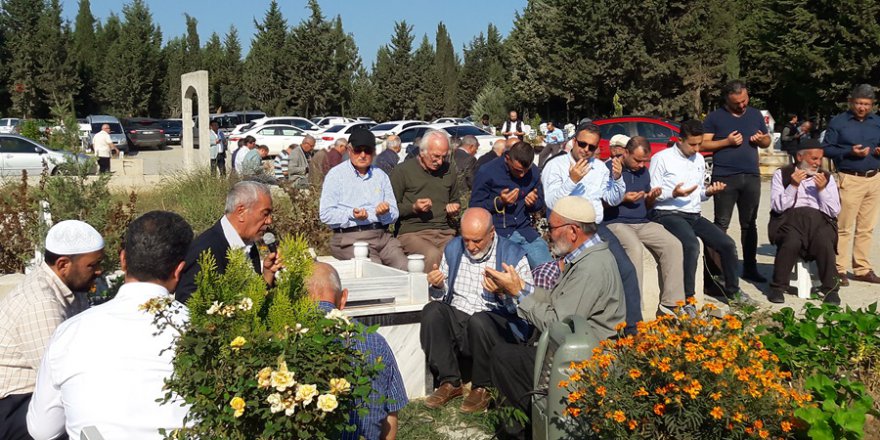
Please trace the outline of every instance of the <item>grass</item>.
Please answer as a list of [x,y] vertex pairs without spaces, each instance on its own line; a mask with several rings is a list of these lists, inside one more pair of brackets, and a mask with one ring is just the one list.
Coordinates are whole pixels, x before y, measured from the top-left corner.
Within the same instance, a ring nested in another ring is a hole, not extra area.
[[461,439],[490,439],[494,433],[487,413],[471,414],[463,414],[458,410],[464,398],[460,397],[451,401],[444,407],[437,409],[430,409],[426,407],[421,399],[410,403],[400,412],[398,438],[402,440],[438,440]]

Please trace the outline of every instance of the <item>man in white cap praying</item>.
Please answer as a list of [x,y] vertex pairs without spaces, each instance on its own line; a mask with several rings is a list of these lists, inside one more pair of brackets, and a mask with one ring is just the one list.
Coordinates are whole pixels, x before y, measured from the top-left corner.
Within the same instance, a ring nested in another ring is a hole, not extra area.
[[76,220],[67,220],[58,223],[49,230],[45,243],[44,261],[25,277],[22,283],[0,300],[0,439],[29,439],[26,423],[26,411],[35,386],[38,367],[46,347],[57,326],[67,319],[88,308],[87,292],[93,287],[95,279],[101,274],[100,266],[104,256],[104,240],[96,229],[84,222]]

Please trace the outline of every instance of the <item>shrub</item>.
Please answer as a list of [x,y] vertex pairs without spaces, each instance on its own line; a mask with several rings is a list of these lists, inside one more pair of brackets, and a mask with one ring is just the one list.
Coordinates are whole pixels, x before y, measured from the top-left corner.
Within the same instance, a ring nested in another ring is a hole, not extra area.
[[329,243],[332,232],[320,219],[320,211],[319,207],[321,191],[320,187],[312,186],[307,189],[297,188],[284,182],[282,187],[289,197],[289,204],[281,203],[276,209],[276,214],[273,219],[275,230],[282,234],[302,234],[319,255],[329,255]]
[[140,202],[138,208],[139,212],[148,212],[152,210],[164,210],[176,212],[189,222],[196,234],[208,229],[223,215],[226,196],[232,185],[238,181],[233,178],[223,179],[211,175],[209,170],[206,168],[193,171],[177,173],[162,180],[160,184],[151,190],[142,192],[139,196]]
[[31,194],[27,179],[26,173],[23,173],[20,182],[7,182],[0,187],[0,273],[14,273],[23,272],[26,265],[34,256],[36,246],[32,230],[40,221],[36,207],[36,202]]
[[809,403],[811,397],[786,385],[789,373],[780,370],[777,357],[767,350],[756,336],[742,329],[742,321],[730,314],[721,319],[709,316],[711,306],[706,305],[696,318],[665,316],[651,322],[639,322],[636,335],[621,336],[615,341],[604,341],[595,349],[591,360],[570,364],[570,379],[558,385],[569,390],[567,414],[571,429],[577,438],[595,434],[600,438],[654,439],[701,439],[792,438],[796,420],[793,411]]

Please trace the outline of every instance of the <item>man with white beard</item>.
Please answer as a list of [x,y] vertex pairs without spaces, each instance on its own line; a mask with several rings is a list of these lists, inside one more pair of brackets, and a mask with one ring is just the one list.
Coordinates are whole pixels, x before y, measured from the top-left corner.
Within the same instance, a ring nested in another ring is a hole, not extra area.
[[[439,408],[463,393],[459,359],[468,356],[473,362],[470,393],[461,405],[461,411],[467,413],[483,411],[490,401],[487,388],[491,385],[489,359],[493,347],[499,343],[523,341],[529,337],[530,328],[524,320],[518,317],[516,310],[520,299],[532,293],[532,277],[524,249],[515,243],[496,234],[491,214],[483,208],[473,207],[464,212],[461,222],[461,236],[454,238],[446,245],[440,265],[433,265],[428,275],[432,299],[424,308],[421,315],[421,343],[438,389],[424,401],[429,408]],[[501,291],[486,276],[486,270],[505,271],[504,266],[516,272],[523,281],[521,288],[516,292]]]

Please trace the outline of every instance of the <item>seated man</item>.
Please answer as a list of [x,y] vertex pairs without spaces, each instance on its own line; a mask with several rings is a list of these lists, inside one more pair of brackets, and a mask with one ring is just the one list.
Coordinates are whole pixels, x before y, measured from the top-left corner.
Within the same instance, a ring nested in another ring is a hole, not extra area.
[[476,167],[477,160],[475,157],[479,147],[479,142],[475,136],[471,135],[467,135],[461,138],[460,145],[455,151],[453,156],[455,164],[459,174],[459,183],[464,185],[467,191],[471,190]]
[[171,212],[151,211],[131,223],[125,233],[121,262],[126,279],[114,299],[84,312],[64,322],[56,330],[41,362],[36,389],[27,414],[28,431],[35,440],[55,439],[66,433],[70,439],[79,439],[82,428],[95,426],[105,438],[146,439],[158,438],[160,429],[172,430],[181,427],[189,408],[178,401],[162,404],[156,401],[165,396],[164,382],[173,372],[174,349],[170,350],[177,335],[176,327],[182,326],[187,318],[187,308],[178,302],[172,303],[174,325],[157,332],[153,314],[139,307],[155,297],[167,297],[176,287],[184,266],[184,258],[193,236],[192,229],[182,217]]
[[491,385],[489,374],[489,357],[493,346],[502,341],[514,342],[517,338],[526,339],[528,331],[524,322],[515,315],[516,302],[510,295],[494,293],[485,287],[494,287],[485,280],[484,272],[510,265],[524,281],[524,285],[514,293],[530,290],[531,276],[524,249],[512,242],[496,234],[489,212],[481,208],[469,208],[462,218],[461,237],[456,237],[446,246],[440,268],[434,267],[428,275],[433,300],[423,308],[421,318],[421,344],[438,389],[425,401],[427,407],[436,408],[444,405],[450,400],[462,394],[460,364],[462,355],[473,359],[472,390],[461,406],[462,412],[477,412],[487,408],[489,397],[486,388]]
[[479,169],[475,179],[469,207],[480,207],[494,214],[493,221],[498,234],[520,245],[526,250],[530,266],[534,267],[552,259],[547,244],[532,225],[532,213],[539,212],[545,207],[540,172],[533,164],[535,154],[531,144],[519,141],[515,137],[507,140],[515,143],[504,155],[502,160],[494,160]]
[[738,260],[735,242],[718,227],[701,216],[701,203],[727,186],[718,181],[705,188],[704,183],[705,161],[699,150],[703,140],[704,129],[700,121],[690,120],[681,124],[681,141],[655,155],[650,164],[650,180],[653,185],[661,188],[661,193],[656,197],[651,220],[661,224],[681,241],[684,256],[683,269],[684,292],[687,298],[695,296],[695,279],[700,250],[698,238],[720,255],[724,279],[723,295],[717,299],[726,302],[732,299],[746,301],[751,300],[745,293],[740,291],[737,267]]
[[391,176],[393,170],[399,162],[399,152],[401,148],[401,142],[399,137],[392,134],[387,137],[384,142],[385,148],[375,159],[375,166],[383,171],[389,176]]
[[[563,255],[566,269],[552,290],[536,288],[534,293],[521,300],[518,306],[518,315],[525,318],[541,332],[546,331],[551,324],[572,315],[585,317],[593,335],[600,340],[617,336],[616,326],[626,320],[626,307],[621,280],[615,259],[608,247],[596,234],[597,227],[592,203],[580,197],[570,196],[559,200],[549,219],[551,242],[554,254]],[[504,398],[504,403],[513,406],[530,416],[531,399],[529,392],[533,387],[535,358],[537,351],[535,345],[509,344],[498,344],[493,351],[490,365],[492,382]],[[515,291],[526,282],[508,267],[503,273],[487,270],[494,281],[506,291]],[[518,427],[507,427],[516,431]]]
[[[398,412],[406,406],[408,402],[402,378],[395,357],[385,338],[377,333],[368,333],[363,335],[364,340],[354,339],[354,349],[367,354],[369,362],[375,363],[380,358],[385,367],[372,382],[373,391],[367,404],[368,414],[362,417],[353,410],[349,421],[357,427],[356,431],[343,433],[342,439],[346,440],[350,439],[355,440],[360,438],[390,440],[396,438],[398,423]],[[327,263],[315,263],[311,275],[306,282],[306,288],[310,297],[317,302],[320,309],[326,312],[336,309],[343,310],[347,302],[348,290],[342,288],[339,276],[335,269]]]
[[481,168],[493,160],[503,156],[506,149],[506,141],[502,139],[494,141],[493,145],[492,150],[482,155],[476,162],[474,166],[474,177],[476,176]]
[[331,254],[337,259],[346,260],[353,258],[354,254],[353,243],[362,241],[369,243],[371,261],[406,271],[407,260],[400,243],[388,230],[388,226],[394,223],[398,217],[398,206],[388,176],[383,172],[371,165],[376,151],[375,137],[370,131],[356,128],[350,136],[348,146],[349,160],[344,162],[333,168],[326,174],[320,200],[320,219],[332,229],[334,233],[330,241]]
[[450,225],[450,221],[456,218],[460,210],[460,195],[458,175],[456,169],[449,161],[449,139],[445,132],[438,130],[429,130],[422,138],[418,158],[406,161],[395,168],[391,178],[391,183],[397,203],[399,218],[396,228],[397,236],[406,254],[420,254],[425,256],[425,267],[429,268],[440,263],[443,247],[456,235],[455,231]]
[[[605,225],[616,235],[635,268],[641,292],[643,282],[643,250],[646,246],[658,263],[658,272],[661,291],[658,313],[674,314],[678,301],[685,301],[681,268],[683,257],[681,242],[661,225],[648,219],[648,212],[661,192],[659,187],[652,188],[647,166],[651,156],[651,146],[647,139],[637,135],[627,142],[622,157],[624,165],[622,175],[626,185],[626,192],[622,201],[618,206],[606,206],[604,216]],[[610,160],[607,166],[611,168]]]
[[767,300],[776,303],[783,303],[785,293],[789,286],[792,269],[799,258],[814,259],[818,267],[824,301],[835,304],[840,304],[838,279],[835,265],[837,237],[837,218],[841,205],[837,186],[834,177],[827,171],[820,168],[824,152],[818,140],[806,138],[801,141],[796,152],[796,163],[779,169],[774,173],[771,184],[771,218],[768,230],[771,242],[777,246],[771,290]]

